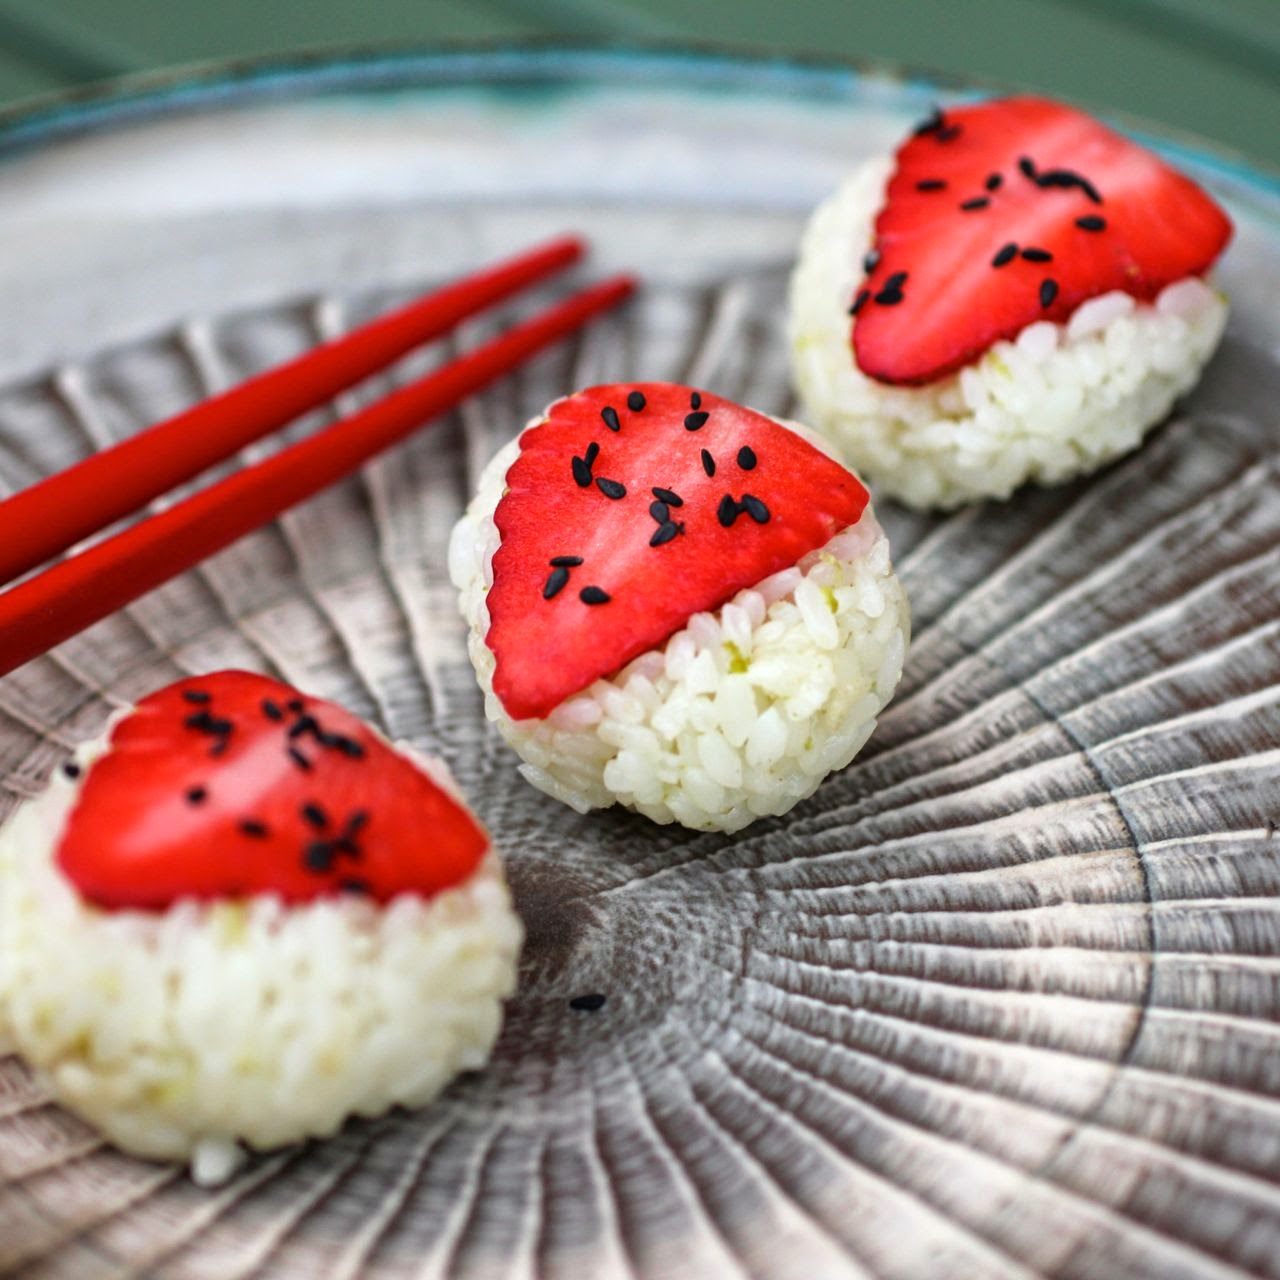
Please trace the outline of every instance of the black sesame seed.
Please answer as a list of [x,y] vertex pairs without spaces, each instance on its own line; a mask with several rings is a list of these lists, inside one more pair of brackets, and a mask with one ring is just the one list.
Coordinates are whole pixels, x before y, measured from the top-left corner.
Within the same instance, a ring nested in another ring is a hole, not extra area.
[[988,197],[984,196],[979,196],[964,201],[960,203],[959,208],[963,211],[974,211],[984,209],[988,207],[990,202]]
[[627,408],[633,412],[641,412],[646,406],[646,399],[642,392],[636,391],[631,391],[627,398]]
[[199,705],[208,704],[211,700],[211,696],[208,692],[192,689],[187,689],[182,692],[183,699],[189,703]]
[[296,698],[291,700],[286,704],[288,710],[296,714],[301,713],[304,709],[304,702],[300,699]]
[[358,810],[349,818],[346,829],[346,836],[350,838],[357,834],[369,821],[369,815],[367,811],[362,810]]
[[1013,242],[1007,242],[994,256],[991,261],[991,266],[997,268],[1005,266],[1018,255],[1018,245]]
[[669,506],[664,502],[656,500],[650,504],[649,510],[651,517],[659,524],[663,524],[667,522],[669,518]]
[[875,270],[881,260],[881,255],[878,249],[873,248],[864,255],[862,266],[865,273],[870,273]]
[[884,282],[883,289],[894,291],[899,290],[904,285],[908,278],[908,273],[904,271],[900,271],[891,274]]
[[270,834],[266,825],[260,821],[252,819],[241,820],[238,825],[241,833],[252,838],[259,839],[265,838]]
[[365,754],[365,749],[359,742],[341,735],[330,735],[327,741],[327,745],[331,745],[345,756],[355,759],[363,758]]
[[625,497],[627,490],[622,483],[602,477],[596,479],[595,484],[608,499],[617,500]]
[[308,734],[315,734],[320,727],[315,717],[308,714],[297,719],[288,731],[287,736],[291,741]]
[[611,406],[607,406],[601,410],[601,417],[605,424],[611,431],[618,432],[621,425],[616,410]]
[[757,464],[757,457],[753,450],[748,446],[744,446],[739,449],[736,460],[739,467],[744,470],[751,470],[755,468]]
[[1039,297],[1040,303],[1043,308],[1049,307],[1057,296],[1060,286],[1052,279],[1046,279],[1041,284],[1039,290]]
[[1075,220],[1075,225],[1081,229],[1093,232],[1100,232],[1106,228],[1106,224],[1105,219],[1100,216],[1094,215],[1085,215]]
[[294,746],[287,747],[287,753],[292,760],[302,771],[307,772],[311,771],[312,767],[311,761],[300,751]]
[[1070,169],[1055,169],[1038,172],[1034,163],[1029,157],[1024,156],[1019,159],[1018,166],[1021,172],[1040,188],[1078,188],[1093,202],[1097,204],[1103,203],[1101,195],[1088,179]]
[[601,1009],[605,1004],[607,999],[606,995],[599,993],[592,993],[578,996],[569,1000],[569,1007],[575,1011],[590,1012],[595,1012]]
[[184,725],[197,731],[217,737],[225,737],[233,731],[234,725],[230,720],[214,717],[206,709],[185,718]]
[[668,520],[655,531],[650,540],[649,545],[655,547],[663,545],[671,541],[684,530],[684,525],[675,523]]
[[609,602],[611,598],[605,591],[597,586],[587,586],[581,590],[579,594],[582,602],[591,605],[604,604]]
[[913,131],[914,136],[921,136],[944,128],[944,120],[940,109],[935,106],[930,113]]
[[887,286],[874,296],[876,303],[886,306],[896,305],[900,303],[904,300],[904,296],[900,288],[891,288]]
[[580,566],[583,562],[583,558],[579,556],[569,555],[561,555],[552,558],[549,563],[553,567],[575,567]]
[[186,801],[192,805],[200,805],[207,799],[208,793],[206,788],[202,786],[193,786],[186,791],[185,796]]
[[1096,188],[1087,178],[1070,170],[1052,170],[1039,176],[1039,185],[1081,189],[1090,201],[1096,204],[1103,204],[1103,198]]
[[597,442],[593,441],[588,445],[585,455],[585,460],[588,466],[593,466],[600,452],[600,447]]
[[862,288],[858,293],[853,302],[848,309],[848,314],[855,317],[865,305],[871,296],[869,290]]
[[702,400],[701,392],[693,391],[690,397],[690,405],[693,410],[697,410],[701,408]]
[[261,704],[261,709],[264,715],[270,720],[276,722],[281,722],[285,718],[284,713],[279,706],[272,699],[264,699]]
[[752,520],[759,524],[766,524],[770,518],[770,512],[765,502],[750,494],[744,494],[740,504],[742,508]]
[[690,412],[684,419],[684,425],[687,430],[694,431],[701,429],[705,424],[709,417],[709,412],[706,411]]
[[683,506],[683,499],[672,490],[660,487],[654,487],[651,491],[655,497],[671,506],[678,507]]
[[571,466],[573,478],[579,487],[586,488],[592,484],[592,477],[590,465],[582,458],[576,455],[572,459]]
[[565,567],[556,567],[548,577],[542,591],[543,598],[549,600],[555,597],[567,584],[569,580],[569,570]]
[[701,461],[705,474],[709,477],[714,477],[716,470],[716,464],[714,459],[708,450],[704,449],[701,452]]
[[935,179],[927,179],[918,181],[915,185],[918,192],[932,192],[946,189],[948,184],[945,180]]
[[304,853],[303,861],[307,869],[319,873],[325,873],[331,870],[334,857],[334,850],[331,842],[317,841],[308,845]]
[[726,494],[721,500],[717,509],[717,519],[724,528],[732,527],[740,513],[739,505],[731,495]]
[[992,172],[983,183],[987,191],[993,192],[999,189],[1003,182],[1003,176],[998,172]]
[[960,136],[961,130],[961,126],[952,124],[939,129],[936,136],[939,143],[947,143]]
[[76,762],[69,761],[63,764],[62,769],[63,775],[72,780],[79,778],[82,771],[80,766]]
[[1053,260],[1053,256],[1051,252],[1038,248],[1030,247],[1022,250],[1020,255],[1024,260],[1034,262],[1048,262]]
[[300,813],[304,820],[310,825],[318,829],[325,829],[328,824],[328,819],[323,809],[317,804],[313,802],[307,802],[301,806]]
[[358,896],[367,896],[373,892],[368,882],[355,878],[344,878],[338,882],[338,888],[342,892]]

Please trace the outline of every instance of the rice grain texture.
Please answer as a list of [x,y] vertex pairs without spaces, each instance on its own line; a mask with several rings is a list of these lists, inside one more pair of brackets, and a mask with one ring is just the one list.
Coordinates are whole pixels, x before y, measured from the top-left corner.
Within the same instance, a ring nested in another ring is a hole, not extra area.
[[1197,277],[1171,284],[1150,304],[1118,291],[1082,303],[1064,326],[1045,321],[1030,325],[1013,341],[1000,341],[972,365],[924,387],[900,387],[877,382],[857,370],[851,344],[853,320],[848,314],[894,162],[887,158],[866,162],[815,212],[805,232],[790,287],[789,323],[793,379],[814,426],[834,442],[875,491],[921,509],[950,508],[985,498],[1005,498],[1028,480],[1050,486],[1090,472],[1138,446],[1147,430],[1166,416],[1177,399],[1194,385],[1223,335],[1227,314],[1226,300]]

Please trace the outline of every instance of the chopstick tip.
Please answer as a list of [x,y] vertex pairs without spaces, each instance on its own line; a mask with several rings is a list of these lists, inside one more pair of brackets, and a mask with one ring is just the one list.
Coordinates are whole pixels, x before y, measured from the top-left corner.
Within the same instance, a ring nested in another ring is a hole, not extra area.
[[617,291],[619,299],[624,299],[636,292],[640,283],[639,279],[635,274],[628,272],[622,272],[610,277],[605,283],[614,287]]
[[590,244],[586,237],[576,232],[567,232],[548,241],[545,247],[546,252],[561,258],[566,265],[584,259],[590,248]]

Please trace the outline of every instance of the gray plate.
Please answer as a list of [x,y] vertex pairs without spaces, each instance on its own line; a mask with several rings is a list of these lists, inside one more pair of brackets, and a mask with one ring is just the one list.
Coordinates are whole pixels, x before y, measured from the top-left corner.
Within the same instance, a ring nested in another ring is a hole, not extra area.
[[[915,609],[916,635],[902,689],[864,755],[791,815],[726,840],[613,814],[582,818],[523,786],[481,713],[444,569],[444,542],[483,462],[533,411],[572,386],[613,378],[687,379],[774,412],[790,410],[781,327],[785,275],[804,214],[859,158],[889,146],[940,90],[878,72],[687,54],[498,51],[408,55],[229,73],[12,119],[0,141],[0,483],[10,490],[350,324],[396,297],[570,226],[597,242],[593,274],[625,264],[645,277],[640,299],[355,478],[0,683],[0,816],[115,709],[179,675],[233,664],[275,673],[445,754],[504,847],[530,936],[521,982],[495,1062],[422,1113],[350,1125],[334,1139],[258,1160],[224,1190],[199,1191],[180,1172],[117,1155],[42,1096],[16,1060],[0,1061],[0,1266],[32,1275],[606,1277],[1215,1276],[1280,1273],[1280,839],[1271,839],[1280,777],[1280,493],[1275,460],[1280,389],[1280,198],[1275,181],[1188,143],[1160,142],[1229,204],[1240,231],[1221,273],[1235,305],[1226,345],[1199,391],[1140,453],[1085,483],[935,520],[882,510]],[[571,996],[607,993],[600,1013],[571,1012]]]

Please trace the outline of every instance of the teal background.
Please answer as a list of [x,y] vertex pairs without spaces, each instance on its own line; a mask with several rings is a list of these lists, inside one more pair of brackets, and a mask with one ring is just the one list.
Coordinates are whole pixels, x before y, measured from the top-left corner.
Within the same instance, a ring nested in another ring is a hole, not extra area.
[[1280,167],[1280,0],[321,0],[0,0],[0,103],[91,84],[106,78],[216,59],[405,42],[541,37],[706,42],[788,53],[884,60],[1064,95],[1108,111],[1134,113],[1205,137]]

